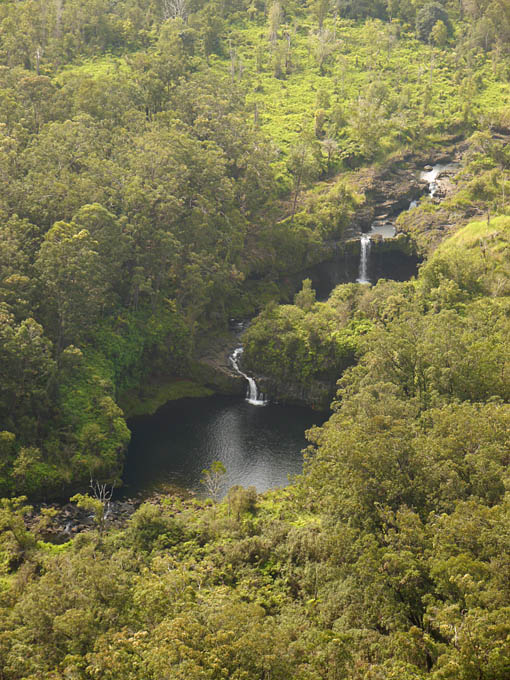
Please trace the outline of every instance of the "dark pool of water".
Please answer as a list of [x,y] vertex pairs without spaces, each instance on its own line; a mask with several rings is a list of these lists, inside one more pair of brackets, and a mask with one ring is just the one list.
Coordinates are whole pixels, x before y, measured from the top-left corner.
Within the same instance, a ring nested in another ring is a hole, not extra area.
[[124,478],[124,494],[130,496],[142,491],[149,491],[168,484],[175,484],[198,492],[202,490],[200,482],[202,470],[216,460],[222,461],[227,470],[223,486],[224,493],[233,485],[255,486],[259,492],[288,484],[289,476],[301,473],[303,458],[301,451],[307,444],[304,432],[314,424],[322,424],[328,414],[314,412],[310,409],[270,404],[263,406],[253,406],[238,397],[215,396],[201,399],[186,399],[168,403],[154,415],[134,418],[128,422],[133,435],[127,454]]

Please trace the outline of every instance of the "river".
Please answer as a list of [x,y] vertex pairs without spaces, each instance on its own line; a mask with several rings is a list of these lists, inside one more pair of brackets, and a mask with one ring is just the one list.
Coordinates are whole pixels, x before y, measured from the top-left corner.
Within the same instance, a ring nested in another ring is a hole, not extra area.
[[[217,460],[224,464],[226,471],[223,481],[223,494],[233,485],[254,486],[260,492],[287,484],[290,476],[301,473],[303,461],[302,450],[306,445],[305,431],[313,425],[321,425],[328,416],[309,409],[266,403],[257,392],[254,381],[239,371],[247,380],[248,391],[247,398],[218,396],[169,402],[154,415],[134,418],[129,421],[132,437],[126,458],[123,493],[128,496],[160,489],[168,485],[174,485],[200,493],[202,471]],[[397,253],[379,264],[375,258],[370,259],[370,236],[376,235],[391,239],[395,232],[393,221],[379,219],[375,221],[365,238],[360,262],[351,264],[350,269],[345,261],[337,260],[325,263],[305,273],[303,277],[311,275],[319,298],[325,298],[338,283],[347,281],[374,282],[380,277],[404,280],[416,273],[417,260]],[[438,165],[420,176],[429,183],[429,195],[432,199],[437,188],[437,176],[446,167]]]

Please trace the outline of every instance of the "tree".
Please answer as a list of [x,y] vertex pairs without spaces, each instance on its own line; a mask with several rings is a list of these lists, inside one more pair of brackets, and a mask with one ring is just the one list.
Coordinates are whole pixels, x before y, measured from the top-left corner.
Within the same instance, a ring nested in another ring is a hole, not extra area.
[[418,36],[423,42],[429,42],[432,36],[432,32],[434,27],[438,22],[442,22],[449,34],[451,30],[451,24],[447,12],[443,6],[437,2],[430,2],[422,7],[417,14],[416,19],[416,28]]
[[[131,255],[132,243],[125,220],[118,220],[114,215],[98,203],[82,206],[74,216],[72,222],[78,229],[85,229],[91,238],[104,266],[108,286],[122,294],[126,288],[126,283],[124,279],[125,267]],[[163,249],[163,243],[159,247]]]
[[318,109],[315,113],[315,135],[317,139],[321,139],[325,136],[325,131],[324,126],[327,120],[327,115],[325,109]]
[[333,161],[334,157],[338,154],[340,148],[338,143],[331,137],[327,137],[321,141],[322,147],[326,154],[327,162],[327,171],[329,175],[331,171],[333,166]]
[[12,482],[9,474],[16,454],[16,437],[14,433],[4,430],[0,432],[0,496],[8,496],[12,489]]
[[52,355],[52,343],[45,336],[42,326],[30,318],[17,324],[11,314],[0,305],[0,415],[4,425],[8,423],[13,431],[20,431],[25,440],[36,436],[42,418],[46,413],[49,387],[56,368]]
[[379,148],[382,138],[389,126],[383,101],[370,87],[363,95],[359,97],[354,108],[350,121],[353,129],[354,135],[362,151],[363,155],[367,158],[373,158]]
[[256,488],[252,486],[245,489],[242,486],[236,485],[229,489],[227,500],[229,508],[229,512],[233,512],[238,522],[240,521],[242,515],[249,512],[254,514],[256,510],[257,500],[257,495]]
[[113,495],[114,485],[110,485],[90,479],[90,486],[93,495],[83,494],[76,494],[70,498],[71,502],[75,504],[80,508],[93,513],[95,523],[98,529],[100,538],[103,537],[106,527],[106,523],[110,502]]
[[268,37],[274,49],[278,38],[278,32],[280,25],[282,17],[282,12],[280,3],[276,0],[271,5],[268,15]]
[[445,24],[441,19],[434,24],[430,36],[432,42],[437,46],[443,48],[447,44],[448,38],[448,30]]
[[45,296],[42,303],[44,308],[48,326],[51,330],[55,339],[56,350],[58,356],[67,343],[74,343],[83,336],[85,329],[98,318],[102,309],[108,305],[107,288],[104,265],[97,251],[97,242],[93,240],[88,231],[72,224],[58,222],[47,234],[39,252],[35,265],[39,273]]
[[34,551],[36,544],[35,536],[28,531],[24,519],[32,510],[31,506],[26,505],[27,498],[23,496],[13,498],[0,498],[0,573],[8,571],[17,566]]
[[302,285],[302,289],[295,295],[294,300],[294,304],[304,311],[309,312],[314,304],[315,304],[316,298],[315,290],[312,287],[312,280],[308,278],[303,280]]
[[32,129],[37,133],[44,122],[47,122],[51,117],[51,106],[55,90],[55,87],[50,78],[46,76],[34,75],[28,75],[21,79],[18,86],[21,98],[32,115]]
[[202,471],[201,481],[208,494],[216,501],[220,499],[224,477],[227,471],[224,465],[221,461],[214,461],[209,468]]
[[294,192],[292,206],[291,221],[295,214],[299,195],[303,186],[320,175],[320,163],[318,159],[318,153],[320,150],[316,141],[308,140],[306,136],[302,136],[296,144],[291,147],[287,167],[293,176]]
[[331,0],[315,0],[313,7],[314,12],[317,18],[319,30],[323,29],[323,24],[330,10],[331,6]]
[[188,13],[188,5],[187,0],[163,0],[163,16],[165,20],[170,19],[180,18],[186,21]]
[[335,32],[326,28],[322,27],[317,32],[310,35],[310,43],[316,59],[320,75],[325,75],[325,66],[331,56],[337,47],[337,42]]
[[383,0],[335,0],[335,4],[339,14],[343,18],[358,20],[370,17],[385,18],[386,12],[386,2]]
[[208,64],[211,53],[212,54],[222,55],[223,49],[221,39],[223,33],[225,29],[225,23],[222,17],[218,13],[212,3],[207,3],[203,8],[199,14],[194,16],[193,26],[196,26],[202,43],[204,55]]
[[149,552],[157,546],[159,548],[170,547],[182,540],[184,534],[182,526],[177,519],[168,516],[160,506],[153,503],[143,503],[131,517],[128,524],[127,537],[130,543],[138,550]]

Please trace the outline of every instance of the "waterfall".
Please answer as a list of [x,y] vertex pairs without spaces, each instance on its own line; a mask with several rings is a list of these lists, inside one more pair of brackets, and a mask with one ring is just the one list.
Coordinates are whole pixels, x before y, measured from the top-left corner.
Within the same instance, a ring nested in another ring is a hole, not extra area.
[[437,190],[437,185],[436,180],[441,171],[446,167],[443,165],[439,164],[434,166],[428,171],[423,171],[420,175],[420,179],[424,180],[428,185],[428,189],[429,197],[433,198]]
[[230,357],[230,361],[235,371],[240,375],[247,380],[248,384],[246,398],[249,403],[256,406],[263,406],[267,404],[267,400],[264,399],[264,395],[258,393],[258,389],[255,380],[244,373],[239,367],[239,361],[243,351],[243,347],[237,347]]
[[429,197],[432,198],[435,196],[439,187],[438,186],[437,180],[440,174],[444,171],[451,171],[457,167],[457,164],[453,163],[448,164],[437,164],[433,166],[431,170],[421,172],[420,177],[423,180],[428,183],[428,189]]
[[370,283],[368,276],[368,270],[371,240],[369,236],[362,233],[360,243],[360,255],[359,274],[357,282],[362,284],[366,284]]
[[435,177],[429,184],[429,194],[430,198],[434,198],[435,194],[436,194],[438,186]]

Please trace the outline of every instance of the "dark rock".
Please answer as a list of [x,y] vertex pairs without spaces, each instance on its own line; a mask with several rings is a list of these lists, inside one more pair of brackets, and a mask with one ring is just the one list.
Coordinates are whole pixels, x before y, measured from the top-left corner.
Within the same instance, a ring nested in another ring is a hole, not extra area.
[[328,411],[336,392],[336,383],[338,376],[332,377],[330,381],[322,380],[314,380],[306,387],[298,384],[285,382],[284,386],[271,378],[257,376],[257,383],[262,393],[270,395],[271,401],[300,406],[307,406],[319,411]]
[[192,365],[191,378],[195,381],[212,389],[217,393],[221,394],[242,396],[245,392],[246,388],[244,379],[234,372],[230,362],[229,357],[235,347],[239,345],[239,341],[238,337],[235,333],[231,333],[230,335],[220,340],[213,346],[209,343],[207,353]]
[[362,208],[362,215],[370,214],[371,220],[360,220],[357,214],[354,220],[360,227],[362,231],[367,231],[374,219],[387,219],[395,216],[408,208],[410,202],[419,198],[427,190],[427,183],[419,179],[419,172],[416,164],[408,163],[403,167],[391,162],[376,170],[370,169],[360,172],[356,183],[360,191],[364,193],[367,200]]

